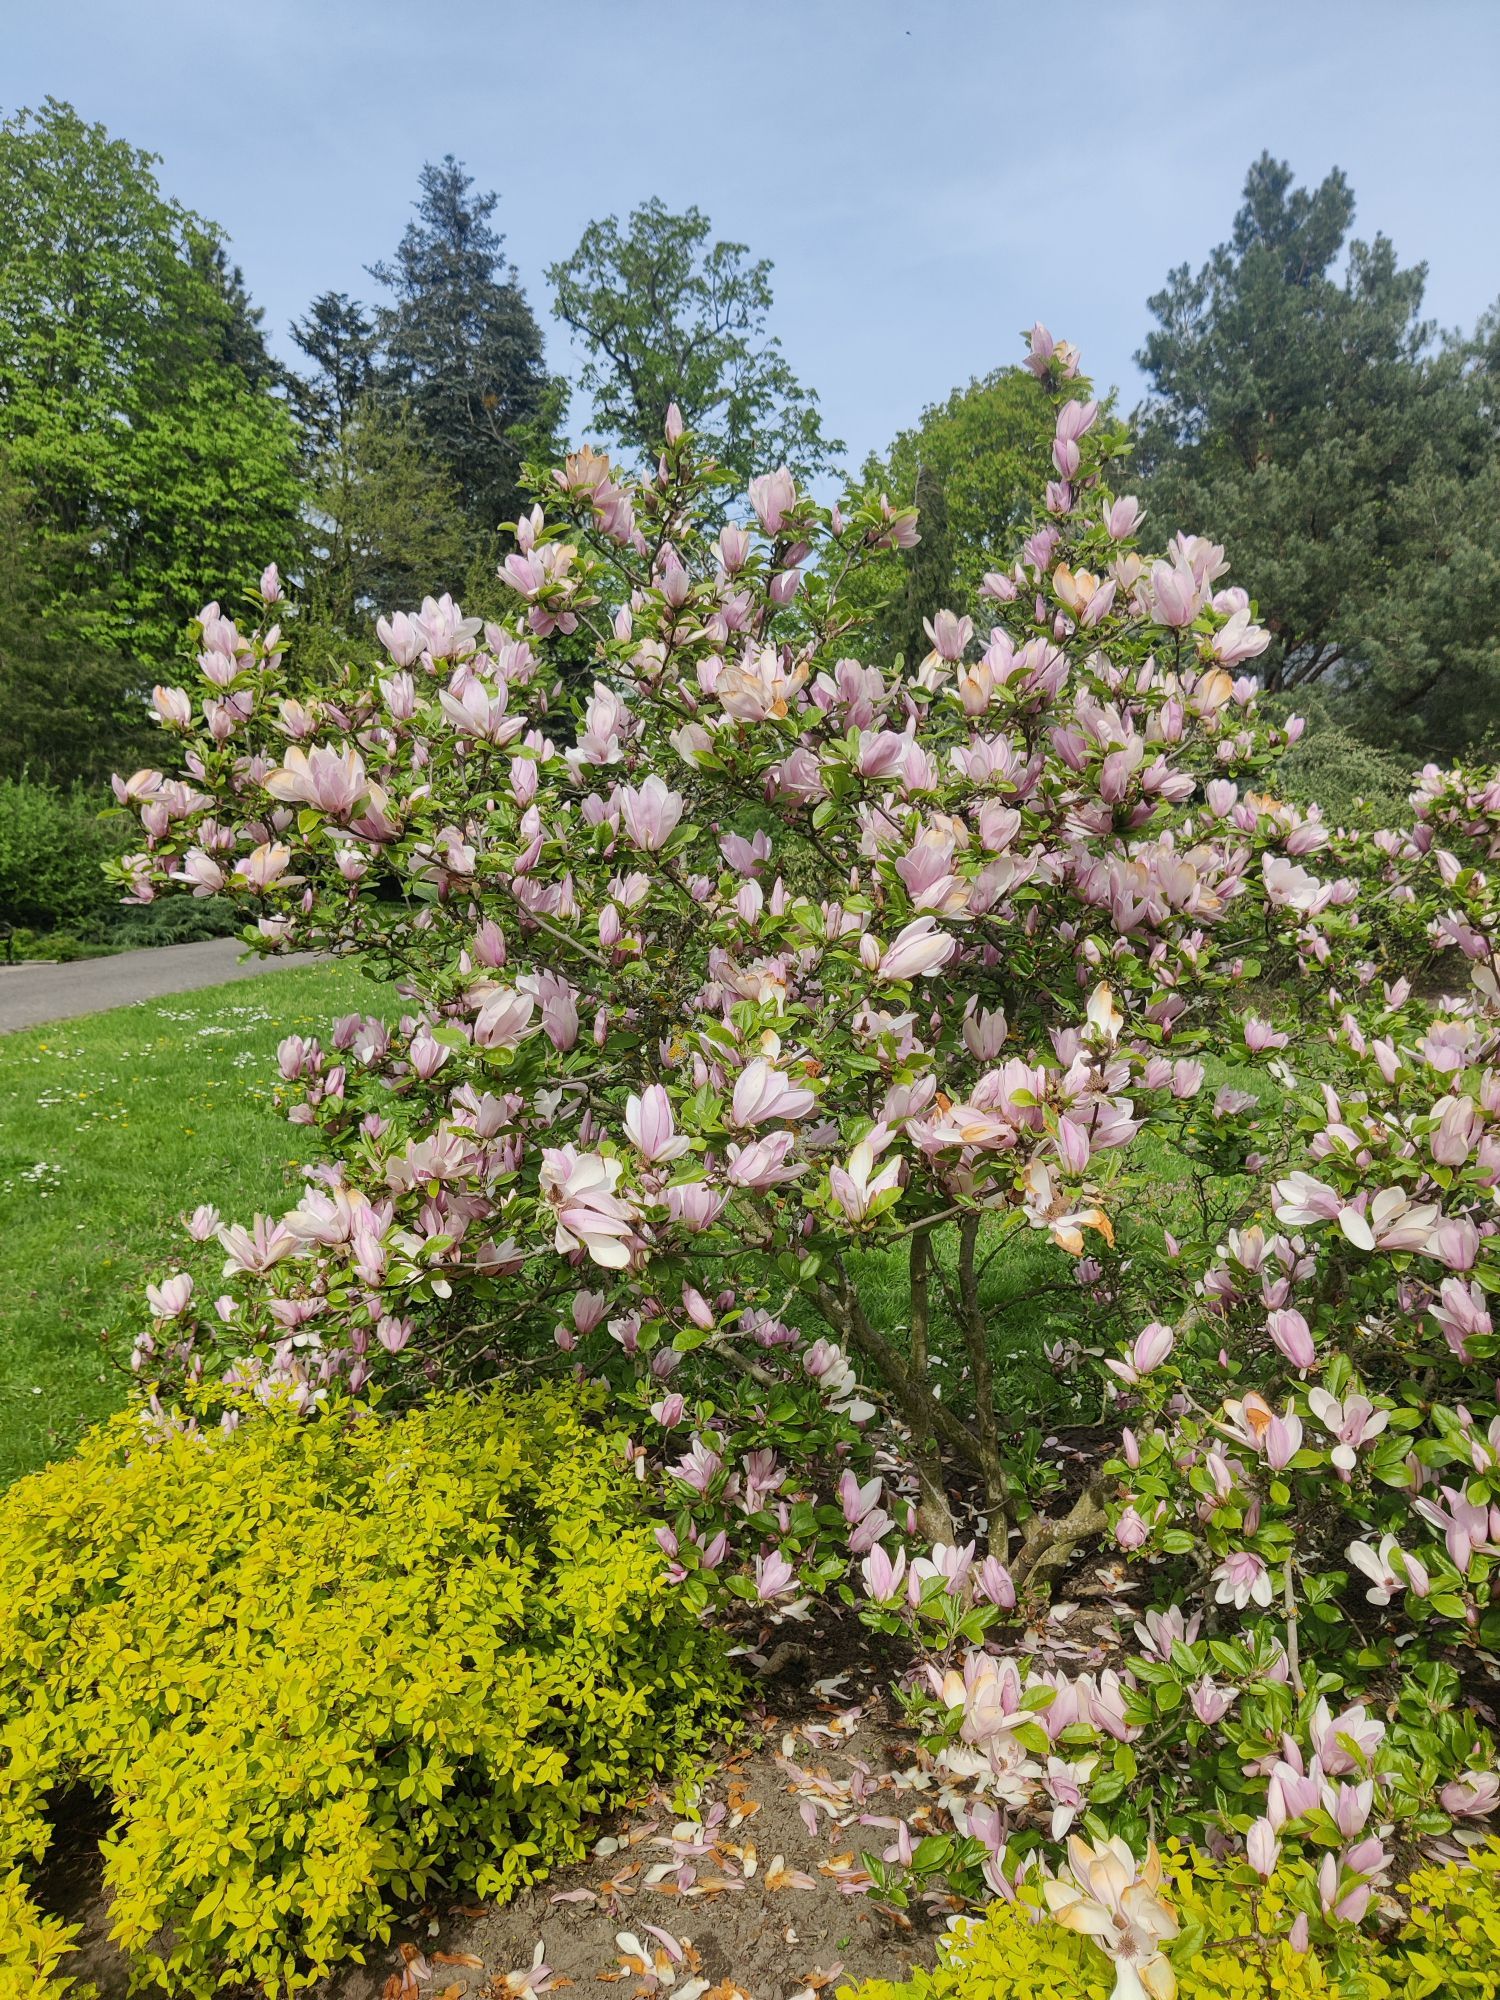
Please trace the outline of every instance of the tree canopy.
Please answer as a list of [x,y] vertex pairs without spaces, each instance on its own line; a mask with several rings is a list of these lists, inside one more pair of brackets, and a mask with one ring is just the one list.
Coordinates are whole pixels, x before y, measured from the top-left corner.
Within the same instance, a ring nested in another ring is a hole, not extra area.
[[861,470],[864,485],[886,492],[895,505],[917,507],[921,540],[914,549],[885,556],[854,580],[851,595],[867,605],[873,628],[884,642],[912,663],[927,649],[923,623],[943,606],[972,614],[979,610],[978,587],[1032,507],[1031,470],[1051,433],[1051,413],[1042,387],[1026,370],[1007,366],[976,379],[924,410],[916,423],[898,433],[884,456],[871,454]]
[[588,356],[581,377],[601,433],[634,453],[650,453],[662,437],[673,401],[731,478],[741,485],[756,471],[783,461],[802,479],[831,466],[845,447],[822,433],[816,394],[800,386],[766,322],[773,303],[770,260],[752,260],[747,245],[712,238],[711,220],[694,206],[677,215],[655,197],[633,210],[624,229],[615,215],[590,224],[570,257],[548,268],[558,315],[583,342]]
[[1495,323],[1491,317],[1473,339],[1443,338],[1422,314],[1426,266],[1400,264],[1390,239],[1349,240],[1355,196],[1337,169],[1313,190],[1296,187],[1290,166],[1265,155],[1251,168],[1231,234],[1198,272],[1180,265],[1149,303],[1158,323],[1138,356],[1152,386],[1138,417],[1141,464],[1160,527],[1194,524],[1235,547],[1275,642],[1260,666],[1271,690],[1328,689],[1381,740],[1453,751],[1500,717],[1500,473],[1496,466]]
[[177,651],[184,625],[208,592],[234,596],[269,559],[288,560],[299,538],[295,430],[277,396],[255,312],[213,226],[161,194],[152,159],[51,99],[38,113],[23,111],[0,128],[0,428],[39,538],[43,567],[75,611],[90,646],[138,661],[143,682]]
[[394,298],[378,315],[380,354],[375,385],[388,404],[407,409],[427,447],[446,470],[473,525],[488,530],[516,514],[522,501],[521,468],[526,459],[547,449],[562,410],[562,388],[547,375],[540,328],[504,255],[503,238],[491,223],[499,195],[475,192],[473,179],[452,155],[422,168],[420,199],[392,258],[371,267],[371,274]]

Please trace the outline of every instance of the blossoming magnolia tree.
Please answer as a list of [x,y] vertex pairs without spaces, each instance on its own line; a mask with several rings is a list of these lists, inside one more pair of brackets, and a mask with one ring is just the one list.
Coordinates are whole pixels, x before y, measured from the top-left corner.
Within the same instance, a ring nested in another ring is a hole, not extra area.
[[[554,1360],[612,1380],[669,1503],[661,1535],[684,1589],[705,1601],[713,1578],[780,1610],[859,1565],[866,1613],[933,1646],[932,1725],[975,1816],[944,1865],[1008,1884],[1041,1828],[1059,1839],[1078,1814],[1144,1834],[1136,1745],[1149,1731],[1159,1764],[1157,1817],[1266,1858],[1287,1825],[1330,1856],[1305,1915],[1345,1922],[1388,1863],[1371,1826],[1399,1810],[1431,1836],[1496,1804],[1488,1741],[1456,1711],[1443,1719],[1453,1658],[1500,1642],[1489,1598],[1500,1431],[1489,1374],[1496,1082],[1491,897],[1465,849],[1495,854],[1500,788],[1472,774],[1426,774],[1410,827],[1369,839],[1276,800],[1275,764],[1301,725],[1261,722],[1246,667],[1268,643],[1218,546],[1182,533],[1154,560],[1137,547],[1143,512],[1115,475],[1124,441],[1086,394],[1073,350],[1035,329],[1028,363],[1056,400],[1052,474],[1034,530],[984,581],[989,630],[940,611],[923,660],[862,661],[846,585],[861,565],[916,538],[916,518],[871,495],[822,509],[780,469],[752,482],[743,522],[705,526],[705,464],[674,414],[655,474],[633,485],[588,449],[555,473],[503,566],[514,613],[484,626],[446,599],[378,621],[379,652],[311,688],[298,681],[272,570],[251,632],[211,605],[201,615],[200,690],[155,690],[177,768],[116,781],[145,831],[121,872],[129,896],[229,894],[246,906],[263,949],[357,953],[404,996],[399,1021],[355,1014],[280,1050],[292,1119],[322,1128],[329,1154],[288,1214],[229,1224],[200,1209],[190,1231],[225,1260],[163,1277],[133,1359],[161,1423],[270,1398],[413,1391]],[[1070,1499],[1044,1506],[1002,1408],[983,1284],[990,1265],[1039,1240],[1128,1341],[1103,1376],[1130,1425]],[[989,1628],[1085,1538],[1104,1534],[1150,1567],[1141,1655],[1104,1679],[1042,1681],[986,1647]],[[1365,914],[1374,899],[1490,982],[1440,1006],[1418,1000]],[[1164,1159],[1211,1159],[1229,1196],[1148,1225],[1140,1197]],[[1401,1742],[1339,1694],[1387,1672],[1398,1625],[1431,1670],[1405,1691]],[[906,1259],[911,1310],[894,1326],[868,1306],[869,1252]],[[959,1545],[949,1508],[966,1486],[988,1546]],[[1264,1073],[1255,1091],[1205,1081],[1225,1058]]]

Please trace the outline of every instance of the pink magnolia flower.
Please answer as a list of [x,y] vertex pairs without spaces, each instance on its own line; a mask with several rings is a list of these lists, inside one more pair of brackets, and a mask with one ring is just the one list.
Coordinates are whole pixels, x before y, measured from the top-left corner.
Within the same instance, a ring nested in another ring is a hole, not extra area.
[[1315,1222],[1337,1220],[1343,1205],[1338,1193],[1301,1170],[1296,1170],[1272,1186],[1273,1211],[1278,1221],[1289,1227],[1303,1227]]
[[1336,1716],[1332,1714],[1325,1699],[1319,1699],[1310,1726],[1311,1739],[1316,1758],[1324,1773],[1331,1776],[1357,1772],[1368,1764],[1384,1740],[1386,1733],[1385,1724],[1369,1715],[1363,1704],[1356,1704]]
[[1099,407],[1096,401],[1081,402],[1075,399],[1062,404],[1057,412],[1055,434],[1058,439],[1075,443],[1091,429],[1097,420]]
[[1285,1032],[1276,1031],[1271,1024],[1253,1016],[1246,1016],[1243,1025],[1244,1038],[1248,1049],[1254,1054],[1262,1053],[1269,1049],[1288,1047],[1289,1037]]
[[295,1235],[282,1224],[262,1215],[256,1215],[249,1230],[238,1224],[222,1225],[216,1233],[227,1254],[223,1269],[226,1277],[242,1272],[262,1273],[297,1252],[300,1246]]
[[189,888],[195,897],[204,898],[220,894],[228,878],[219,863],[203,849],[194,847],[188,850],[183,858],[181,867],[172,871],[172,879],[181,882]]
[[1202,604],[1201,590],[1190,570],[1158,559],[1151,567],[1149,597],[1150,609],[1157,623],[1168,628],[1184,628],[1194,623]]
[[524,714],[512,715],[507,712],[507,694],[503,684],[495,691],[471,675],[458,692],[440,690],[439,705],[460,736],[497,746],[512,742],[526,731],[527,720]]
[[757,1555],[755,1562],[755,1583],[757,1600],[764,1603],[786,1594],[796,1587],[795,1570],[779,1548],[767,1556]]
[[1439,1799],[1443,1809],[1455,1818],[1488,1817],[1500,1809],[1500,1771],[1469,1771],[1440,1788]]
[[1273,1416],[1266,1427],[1262,1445],[1267,1464],[1274,1471],[1285,1469],[1301,1448],[1303,1439],[1303,1425],[1289,1401],[1285,1413]]
[[1250,1865],[1262,1879],[1267,1879],[1274,1873],[1280,1856],[1281,1844],[1269,1818],[1262,1817],[1253,1822],[1246,1836],[1246,1856]]
[[736,575],[746,564],[751,550],[751,538],[747,529],[740,525],[730,523],[721,528],[718,540],[720,564],[728,576]]
[[986,1557],[977,1567],[974,1573],[975,1592],[977,1597],[1002,1609],[1013,1609],[1016,1603],[1016,1591],[1010,1572],[998,1557],[992,1555]]
[[903,1164],[899,1155],[892,1158],[878,1173],[874,1171],[877,1149],[890,1137],[882,1126],[852,1148],[847,1166],[833,1165],[830,1169],[830,1191],[845,1215],[852,1222],[859,1225],[867,1219],[877,1198],[900,1185]]
[[938,659],[951,663],[960,661],[973,636],[973,620],[966,616],[960,617],[948,610],[939,609],[932,620],[924,620],[924,626]]
[[192,706],[190,697],[184,689],[158,685],[153,688],[152,703],[158,718],[164,726],[185,730],[192,725]]
[[955,1597],[963,1596],[976,1559],[975,1544],[948,1545],[938,1542],[933,1544],[929,1554],[915,1559],[911,1566],[911,1588],[916,1594],[915,1601],[920,1598],[922,1586],[935,1579],[943,1579],[946,1594]]
[[593,1152],[580,1152],[575,1145],[543,1149],[540,1185],[543,1198],[553,1208],[556,1217],[555,1244],[560,1252],[584,1249],[594,1262],[606,1268],[624,1268],[629,1262],[636,1215],[628,1199],[615,1193],[623,1171],[622,1164]]
[[1267,1798],[1267,1819],[1270,1826],[1279,1832],[1289,1821],[1300,1819],[1319,1808],[1322,1802],[1323,1770],[1318,1758],[1314,1755],[1309,1766],[1304,1769],[1300,1751],[1291,1743],[1288,1756],[1274,1762],[1270,1775]]
[[861,1565],[861,1574],[869,1600],[877,1604],[888,1604],[900,1595],[906,1571],[907,1558],[904,1549],[899,1550],[893,1563],[883,1546],[876,1545],[865,1558]]
[[531,1031],[537,1002],[532,994],[504,988],[487,998],[475,1019],[473,1033],[475,1046],[482,1049],[515,1049]]
[[1219,1687],[1210,1677],[1206,1676],[1189,1690],[1189,1698],[1194,1714],[1200,1722],[1207,1726],[1216,1725],[1229,1711],[1240,1694],[1240,1689]]
[[378,1320],[375,1331],[377,1340],[386,1351],[395,1354],[401,1352],[408,1344],[414,1330],[413,1323],[410,1318],[391,1315],[385,1315]]
[[1474,1555],[1500,1553],[1500,1526],[1492,1516],[1497,1511],[1469,1499],[1466,1493],[1446,1485],[1441,1488],[1442,1502],[1423,1497],[1414,1500],[1415,1511],[1431,1525],[1442,1531],[1449,1555],[1461,1574],[1467,1575]]
[[1387,1428],[1390,1420],[1388,1411],[1377,1411],[1367,1398],[1356,1393],[1341,1401],[1320,1386],[1308,1391],[1308,1404],[1313,1414],[1336,1441],[1331,1457],[1334,1465],[1346,1474],[1354,1468],[1359,1450]]
[[622,822],[633,845],[644,852],[657,852],[664,846],[679,823],[685,808],[683,795],[670,789],[659,776],[652,774],[637,788],[623,787],[617,794]]
[[1451,1350],[1461,1360],[1469,1360],[1468,1339],[1475,1335],[1487,1335],[1493,1331],[1492,1317],[1485,1302],[1485,1295],[1477,1284],[1450,1277],[1442,1280],[1437,1301],[1427,1309],[1440,1326]]
[[704,1179],[668,1186],[665,1197],[669,1214],[673,1222],[693,1233],[701,1232],[713,1226],[724,1206],[727,1198],[725,1191],[717,1188]]
[[907,924],[879,957],[874,970],[881,979],[894,983],[931,975],[949,962],[958,947],[957,939],[938,928],[932,916],[924,915]]
[[649,1163],[660,1164],[679,1158],[691,1150],[691,1139],[677,1132],[671,1102],[663,1085],[650,1085],[641,1095],[630,1094],[627,1099],[624,1121],[625,1130],[637,1152]]
[[1304,1372],[1314,1366],[1316,1361],[1316,1347],[1306,1319],[1300,1312],[1290,1308],[1274,1310],[1268,1315],[1267,1328],[1275,1345],[1298,1372]]
[[741,1126],[753,1126],[774,1119],[798,1120],[807,1116],[816,1106],[816,1093],[806,1086],[795,1084],[790,1076],[776,1069],[765,1058],[755,1057],[740,1073],[735,1083],[730,1112],[734,1123]]
[[1114,1524],[1113,1533],[1116,1544],[1123,1550],[1132,1551],[1141,1547],[1149,1539],[1150,1529],[1134,1505],[1130,1504],[1125,1507]]
[[1271,641],[1271,632],[1252,622],[1247,608],[1241,608],[1234,611],[1225,624],[1212,638],[1211,647],[1214,656],[1223,666],[1231,666],[1257,656],[1266,650]]
[[722,1458],[706,1444],[701,1437],[694,1435],[687,1453],[675,1463],[673,1469],[677,1478],[704,1497],[723,1468]]
[[1232,1604],[1242,1612],[1252,1602],[1264,1610],[1272,1603],[1274,1588],[1272,1578],[1264,1560],[1251,1551],[1233,1552],[1213,1570],[1211,1578],[1216,1584],[1215,1601],[1221,1604]]
[[146,1291],[149,1308],[154,1317],[164,1320],[177,1318],[186,1311],[193,1293],[193,1280],[189,1274],[177,1273],[157,1284],[147,1284]]
[[750,482],[749,495],[752,507],[765,533],[773,537],[779,535],[786,516],[797,503],[797,493],[791,471],[784,465],[774,472],[757,477]]
[[1176,1979],[1160,1947],[1178,1935],[1177,1920],[1160,1894],[1161,1865],[1153,1845],[1144,1864],[1138,1864],[1127,1844],[1117,1837],[1094,1848],[1076,1835],[1068,1836],[1068,1866],[1056,1877],[1042,1880],[1047,1908],[1061,1926],[1090,1937],[1116,1965],[1115,1997],[1126,2000],[1172,2000]]
[[788,1158],[795,1136],[782,1127],[743,1147],[733,1144],[728,1147],[727,1177],[732,1186],[758,1191],[795,1179],[806,1171],[806,1164],[791,1164]]
[[1132,1386],[1151,1373],[1169,1357],[1175,1344],[1175,1331],[1163,1322],[1151,1322],[1135,1339],[1128,1359],[1108,1358],[1105,1365],[1122,1380]]
[[1123,496],[1112,501],[1105,510],[1103,521],[1107,533],[1112,540],[1118,541],[1126,539],[1133,535],[1144,517],[1145,510],[1136,496]]
[[1430,1587],[1429,1573],[1423,1563],[1401,1550],[1394,1536],[1386,1534],[1376,1548],[1364,1541],[1350,1542],[1345,1553],[1371,1584],[1365,1595],[1370,1603],[1385,1606],[1409,1588],[1419,1597],[1426,1597]]
[[1342,1870],[1335,1855],[1327,1853],[1319,1866],[1317,1880],[1321,1906],[1325,1917],[1352,1924],[1361,1924],[1368,1909],[1373,1891],[1372,1884],[1356,1879],[1351,1882]]
[[393,618],[378,618],[376,628],[377,636],[398,667],[405,668],[414,665],[421,657],[426,645],[426,638],[419,620],[406,613],[396,613]]
[[296,744],[287,751],[285,765],[268,773],[262,781],[265,790],[276,798],[290,803],[306,805],[340,818],[347,818],[370,791],[363,760],[351,745],[339,752],[320,746],[306,752]]

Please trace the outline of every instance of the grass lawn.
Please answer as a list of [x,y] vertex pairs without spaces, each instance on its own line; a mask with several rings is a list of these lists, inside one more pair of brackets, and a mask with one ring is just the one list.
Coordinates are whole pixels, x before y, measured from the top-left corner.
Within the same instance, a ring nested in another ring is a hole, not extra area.
[[290,970],[0,1037],[0,1484],[69,1449],[84,1424],[120,1406],[129,1334],[104,1347],[101,1337],[138,1324],[144,1279],[185,1245],[179,1219],[199,1201],[212,1201],[230,1218],[283,1203],[294,1176],[289,1163],[313,1157],[314,1139],[273,1110],[276,1044],[291,1031],[324,1035],[335,1013],[388,1007],[388,993],[343,966]]
[[[187,1248],[180,1221],[199,1201],[213,1202],[231,1220],[288,1206],[300,1163],[315,1156],[316,1139],[272,1108],[276,1045],[289,1032],[326,1035],[332,1016],[359,1008],[391,1013],[393,996],[347,966],[283,972],[0,1037],[0,1484],[70,1449],[84,1425],[118,1407],[126,1396],[129,1340],[144,1312],[143,1283]],[[1098,1416],[1098,1392],[1089,1373],[1058,1365],[1056,1342],[1114,1340],[1121,1330],[1098,1322],[1071,1263],[1037,1232],[1010,1236],[982,1283],[1005,1407],[1043,1425]],[[1188,1189],[1187,1161],[1148,1133],[1133,1154],[1151,1178],[1133,1199],[1129,1221],[1181,1226]],[[872,1320],[900,1338],[911,1312],[904,1247],[870,1252],[857,1260],[864,1305]],[[959,1394],[967,1360],[934,1295],[934,1359],[942,1389]],[[1268,1095],[1268,1079],[1215,1063],[1205,1098],[1219,1081],[1235,1080]],[[823,1331],[806,1309],[800,1316],[807,1332]]]

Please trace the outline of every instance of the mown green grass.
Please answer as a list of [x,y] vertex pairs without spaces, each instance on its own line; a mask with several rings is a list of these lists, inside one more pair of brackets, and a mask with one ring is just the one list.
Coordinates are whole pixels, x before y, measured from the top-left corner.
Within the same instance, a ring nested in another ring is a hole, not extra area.
[[[0,1038],[0,1484],[70,1449],[86,1424],[120,1406],[127,1393],[129,1340],[144,1314],[144,1282],[186,1249],[181,1220],[199,1202],[212,1202],[230,1219],[285,1206],[317,1141],[273,1109],[276,1044],[289,1032],[326,1035],[332,1016],[355,1008],[391,1012],[390,989],[370,985],[352,966],[281,972]],[[1099,1412],[1092,1371],[1068,1365],[1066,1352],[1115,1345],[1123,1330],[1076,1282],[1075,1267],[1040,1231],[1006,1231],[998,1256],[985,1263],[982,1287],[1002,1408],[1043,1425],[1087,1421]],[[1183,1226],[1194,1198],[1189,1160],[1150,1134],[1142,1134],[1128,1157],[1147,1182],[1118,1205],[1105,1198],[1128,1235]],[[911,1317],[907,1245],[858,1256],[857,1277],[867,1315],[904,1347]],[[932,1343],[939,1392],[962,1400],[968,1361],[934,1276]],[[1274,1098],[1265,1075],[1214,1063],[1202,1107],[1218,1083],[1230,1080]],[[823,1331],[811,1309],[792,1310],[808,1333]],[[934,1246],[951,1277],[953,1245]]]
[[69,1450],[83,1427],[125,1400],[129,1336],[144,1310],[143,1282],[186,1245],[180,1218],[203,1200],[236,1218],[281,1202],[317,1142],[272,1107],[276,1044],[289,1032],[326,1034],[331,1016],[356,1009],[380,1011],[389,994],[343,966],[290,970],[0,1037],[0,1483]]

